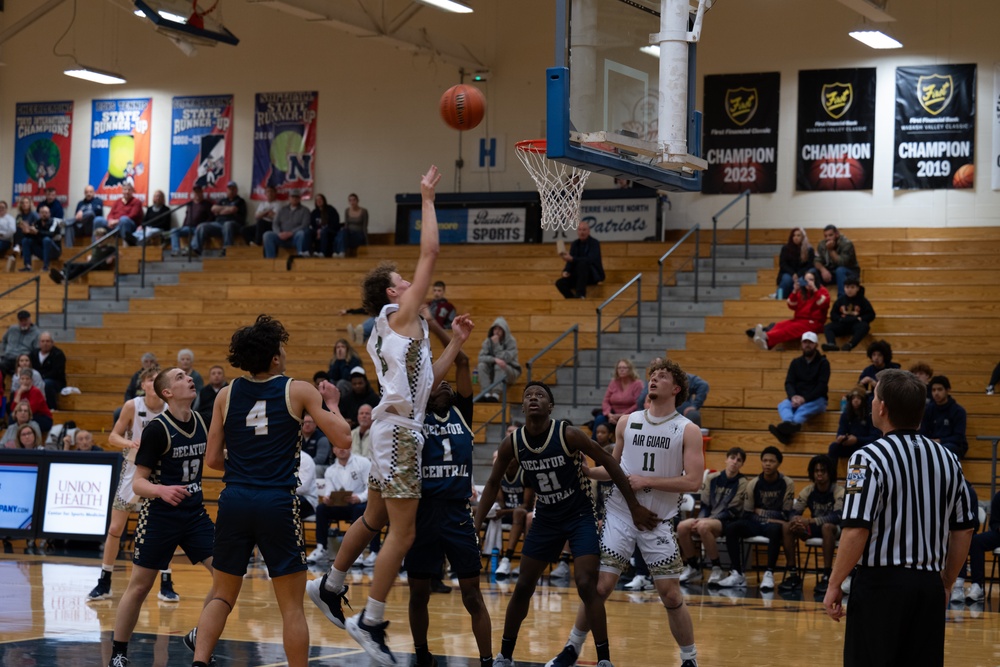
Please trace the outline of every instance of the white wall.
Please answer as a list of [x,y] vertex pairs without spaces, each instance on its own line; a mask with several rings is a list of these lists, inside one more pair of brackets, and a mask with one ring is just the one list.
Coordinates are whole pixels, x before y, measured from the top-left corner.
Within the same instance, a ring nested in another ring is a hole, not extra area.
[[[893,28],[906,47],[898,52],[876,52],[851,40],[845,33],[858,22],[858,15],[833,0],[722,0],[708,13],[699,54],[699,74],[780,70],[782,76],[778,192],[753,198],[754,225],[780,227],[833,223],[844,226],[945,226],[1000,225],[1000,197],[990,190],[987,154],[992,138],[989,104],[997,55],[995,29],[1000,23],[1000,1],[976,0],[960,4],[943,0],[897,0],[889,10],[901,20]],[[90,103],[93,98],[154,97],[151,189],[168,190],[170,100],[174,95],[235,94],[234,171],[244,195],[248,192],[252,166],[252,110],[255,92],[319,90],[317,188],[342,210],[349,192],[357,192],[372,216],[372,232],[394,229],[396,193],[416,191],[419,174],[433,161],[446,172],[441,192],[453,191],[458,135],[440,122],[436,105],[441,92],[458,81],[457,67],[307,22],[275,10],[234,0],[222,0],[225,23],[241,40],[239,47],[202,48],[190,59],[125,10],[126,0],[78,0],[77,22],[59,50],[75,49],[80,62],[121,72],[130,80],[125,86],[101,86],[71,79],[60,74],[72,60],[52,55],[52,45],[70,22],[71,2],[67,2],[2,46],[0,74],[0,192],[7,192],[12,179],[13,115],[16,102],[72,99],[76,102],[71,170],[71,207],[86,183],[89,165]],[[493,174],[462,172],[462,191],[531,189],[533,185],[512,151],[515,140],[544,136],[545,68],[553,63],[554,2],[533,0],[470,0],[477,12],[467,16],[449,15],[423,8],[410,25],[425,26],[432,41],[438,35],[462,42],[492,69],[494,76],[483,87],[488,99],[487,123],[463,137],[466,163],[470,162],[474,140],[489,131],[506,136],[506,168]],[[975,191],[895,192],[891,191],[894,69],[897,65],[977,62],[978,66],[977,174]],[[797,70],[874,65],[878,72],[875,183],[872,193],[795,193],[794,170]],[[682,227],[707,220],[728,198],[674,193],[671,226]],[[33,0],[7,0],[0,27],[7,27],[36,5]],[[590,186],[607,185],[606,179],[594,177]]]

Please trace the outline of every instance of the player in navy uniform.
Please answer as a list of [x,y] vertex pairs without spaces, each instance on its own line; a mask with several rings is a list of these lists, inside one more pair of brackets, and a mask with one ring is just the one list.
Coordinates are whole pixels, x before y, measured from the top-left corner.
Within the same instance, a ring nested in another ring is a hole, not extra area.
[[[473,450],[474,436],[469,426],[473,416],[472,383],[469,359],[462,351],[456,357],[456,384],[454,390],[448,381],[442,381],[431,393],[424,422],[424,442],[421,465],[422,492],[416,518],[415,539],[404,561],[409,589],[409,620],[416,653],[415,667],[431,667],[435,662],[429,650],[427,635],[429,621],[427,609],[433,580],[439,579],[445,555],[458,578],[464,606],[472,618],[472,629],[479,649],[481,666],[492,666],[491,621],[480,590],[481,561],[477,534],[474,529],[471,510]],[[426,310],[424,315],[432,332],[447,346],[451,338]]]
[[193,379],[178,367],[158,373],[154,383],[154,391],[167,405],[167,410],[144,427],[135,462],[136,469],[133,487],[135,493],[144,498],[136,531],[132,573],[127,589],[120,602],[115,622],[112,656],[108,667],[128,667],[127,645],[139,616],[140,609],[160,571],[168,566],[176,548],[180,546],[192,563],[202,563],[211,573],[214,526],[204,507],[201,483],[207,436],[203,420],[191,407],[197,395]]
[[530,529],[533,517],[534,493],[531,488],[525,484],[523,470],[518,466],[512,475],[509,470],[502,476],[500,485],[501,489],[496,501],[502,506],[496,511],[496,516],[502,524],[510,526],[508,539],[503,556],[498,564],[495,574],[498,578],[507,576],[511,574],[511,563],[517,543],[521,536]]
[[330,382],[321,382],[318,390],[311,383],[284,377],[288,334],[280,322],[261,314],[253,325],[241,328],[232,335],[228,361],[248,374],[220,390],[215,402],[206,463],[216,469],[224,470],[225,488],[220,495],[215,546],[215,571],[212,588],[200,619],[197,635],[190,633],[185,642],[196,651],[194,666],[206,667],[238,597],[252,552],[256,545],[267,564],[283,625],[283,642],[289,666],[304,667],[308,662],[309,634],[303,608],[307,565],[297,494],[302,415],[309,414],[337,447],[351,448],[350,428],[338,411],[339,391]]
[[[557,559],[564,544],[569,542],[576,566],[575,578],[579,595],[586,609],[586,615],[593,632],[598,656],[598,667],[611,667],[604,602],[597,592],[600,550],[590,481],[583,472],[583,454],[604,466],[627,504],[634,524],[642,530],[654,529],[660,520],[638,502],[627,478],[615,459],[580,430],[550,416],[555,402],[548,386],[540,382],[529,382],[524,391],[522,408],[526,417],[526,425],[505,438],[500,445],[497,458],[483,492],[484,499],[496,497],[502,475],[515,465],[525,470],[525,480],[536,492],[536,508],[532,528],[525,538],[518,580],[507,608],[501,648],[494,661],[494,667],[513,667],[513,652],[520,626],[527,614],[531,598],[538,580],[547,564]],[[477,533],[489,509],[489,502],[478,505],[476,516]]]

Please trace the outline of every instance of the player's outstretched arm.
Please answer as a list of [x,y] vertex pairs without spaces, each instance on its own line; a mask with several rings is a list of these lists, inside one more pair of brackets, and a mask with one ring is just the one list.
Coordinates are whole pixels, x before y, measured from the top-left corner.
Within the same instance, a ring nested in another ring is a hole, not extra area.
[[205,465],[217,470],[224,470],[225,456],[225,436],[224,432],[225,410],[231,385],[227,385],[218,392],[213,407],[213,416],[209,430],[205,458]]
[[399,324],[399,330],[408,323],[415,322],[432,281],[433,271],[440,248],[438,227],[434,203],[436,186],[442,177],[433,164],[420,180],[422,207],[420,254],[411,285],[400,298],[399,308],[394,317]]
[[704,473],[704,458],[701,431],[694,423],[686,425],[683,437],[683,454],[684,470],[681,476],[667,478],[638,476],[634,475],[630,476],[630,481],[634,486],[641,482],[643,486],[653,489],[670,492],[687,493],[693,493],[700,490]]
[[[300,381],[294,381],[292,387],[292,394],[293,406],[298,402],[311,417],[315,420],[318,427],[334,446],[343,449],[349,449],[352,443],[350,426],[340,413],[339,406],[340,393],[335,384],[325,381],[321,382],[318,389],[308,382]],[[324,402],[328,410],[323,409]]]
[[109,444],[124,450],[137,448],[138,444],[127,438],[126,435],[131,428],[135,413],[134,401],[130,400],[124,403],[118,419],[109,435]]
[[[460,352],[462,347],[474,328],[474,324],[467,314],[457,316],[452,322],[452,331],[453,335],[442,353],[433,363],[434,379],[433,387],[436,387],[444,378]],[[471,374],[470,376],[470,388],[471,386]]]
[[502,476],[514,459],[513,441],[509,434],[501,443],[498,449],[497,459],[494,463],[488,480],[481,495],[482,501],[477,505],[475,516],[475,529],[478,534],[492,505],[487,499],[496,499],[500,488],[500,481]]

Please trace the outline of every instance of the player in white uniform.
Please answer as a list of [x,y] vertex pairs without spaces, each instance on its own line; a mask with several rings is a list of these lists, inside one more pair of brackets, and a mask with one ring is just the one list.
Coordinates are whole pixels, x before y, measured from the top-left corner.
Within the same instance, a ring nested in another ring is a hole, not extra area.
[[[601,559],[598,594],[606,599],[614,589],[637,544],[648,566],[657,591],[667,611],[670,629],[681,650],[681,667],[697,667],[692,620],[685,605],[678,578],[684,566],[671,521],[677,513],[681,493],[698,491],[701,484],[704,468],[701,431],[697,426],[676,411],[676,405],[684,402],[687,394],[687,375],[674,361],[656,361],[648,368],[649,409],[634,412],[618,421],[613,457],[619,461],[640,503],[662,519],[655,530],[641,531],[633,524],[630,512],[620,493],[613,489],[606,502],[607,512],[600,539]],[[547,667],[568,667],[575,665],[589,629],[582,605],[568,642],[560,654],[547,663]],[[603,481],[611,478],[601,466],[590,471],[590,477]]]
[[[102,572],[98,583],[88,595],[88,601],[111,598],[111,579],[114,563],[119,551],[121,538],[130,513],[138,511],[141,500],[132,488],[136,469],[134,461],[144,427],[165,409],[165,404],[155,393],[152,386],[160,368],[154,366],[140,372],[140,384],[145,394],[125,402],[109,438],[109,444],[123,449],[123,460],[118,487],[113,503],[112,513],[103,553]],[[180,598],[173,590],[170,569],[161,572],[161,588],[158,599],[168,602],[179,602]]]
[[[367,345],[381,386],[381,400],[373,412],[368,504],[363,517],[349,528],[329,574],[307,583],[307,593],[332,623],[347,630],[380,666],[390,667],[398,663],[385,642],[384,604],[413,540],[421,487],[420,470],[425,408],[432,388],[442,380],[474,326],[466,315],[456,317],[452,326],[453,338],[440,357],[432,365],[427,323],[418,315],[430,285],[439,248],[438,230],[434,205],[435,187],[441,176],[433,165],[421,179],[422,209],[420,254],[411,284],[400,277],[393,265],[383,264],[370,272],[362,283],[363,307],[377,320]],[[393,525],[377,557],[368,600],[363,613],[345,620],[341,604],[346,598],[345,576],[370,539],[388,523]]]

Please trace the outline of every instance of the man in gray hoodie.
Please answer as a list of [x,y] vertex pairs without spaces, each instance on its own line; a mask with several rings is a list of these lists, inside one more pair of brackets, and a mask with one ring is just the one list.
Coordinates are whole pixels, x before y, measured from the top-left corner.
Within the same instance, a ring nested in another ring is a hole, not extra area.
[[[514,383],[521,373],[521,367],[518,361],[518,351],[516,339],[511,335],[509,327],[505,319],[501,316],[496,319],[491,326],[481,348],[478,359],[478,379],[481,387],[488,387],[495,381],[501,378],[500,373],[505,374],[506,380],[508,386]],[[490,402],[498,402],[500,398],[499,392],[492,391],[484,396],[484,400]]]
[[18,323],[9,327],[0,342],[2,349],[2,358],[0,358],[0,368],[6,376],[13,373],[18,356],[22,354],[30,355],[39,349],[40,330],[34,324],[28,311],[22,310],[17,313]]

